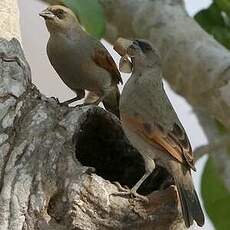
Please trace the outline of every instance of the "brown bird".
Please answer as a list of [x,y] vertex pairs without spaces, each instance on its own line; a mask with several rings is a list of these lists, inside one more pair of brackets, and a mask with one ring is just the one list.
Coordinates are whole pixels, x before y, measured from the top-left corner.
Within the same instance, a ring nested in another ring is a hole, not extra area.
[[112,57],[100,41],[91,36],[85,31],[82,28],[75,14],[69,9],[60,5],[54,5],[41,12],[40,14],[45,20],[47,28],[50,33],[50,37],[47,46],[47,52],[50,62],[65,84],[77,94],[76,97],[65,102],[65,104],[68,104],[85,97],[85,90],[91,91],[85,101],[86,105],[91,103],[98,104],[102,101],[106,109],[119,116],[119,102],[120,94],[117,85],[122,82],[120,74]]
[[182,209],[183,218],[186,226],[191,226],[194,219],[200,227],[204,225],[204,217],[197,194],[194,188],[190,169],[195,170],[194,161],[191,147],[187,136],[184,129],[165,92],[163,86],[160,59],[157,53],[148,41],[141,40],[134,40],[127,49],[127,53],[131,59],[133,67],[132,74],[128,81],[125,85],[121,96],[120,107],[121,122],[125,133],[133,146],[141,153],[144,159],[146,172],[131,190],[134,195],[139,187],[147,177],[151,174],[155,167],[155,163],[165,168],[173,176],[178,192]]

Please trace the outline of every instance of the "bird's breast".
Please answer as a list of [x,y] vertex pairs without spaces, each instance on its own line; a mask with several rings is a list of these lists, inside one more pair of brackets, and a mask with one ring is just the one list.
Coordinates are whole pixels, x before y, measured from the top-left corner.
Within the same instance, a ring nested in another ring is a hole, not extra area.
[[84,76],[86,76],[87,71],[89,68],[90,61],[86,60],[84,55],[78,47],[73,45],[72,42],[70,42],[63,40],[59,39],[53,40],[55,39],[50,39],[47,46],[47,53],[50,61],[53,67],[58,74],[67,86],[74,90],[75,89],[80,88],[84,88]]

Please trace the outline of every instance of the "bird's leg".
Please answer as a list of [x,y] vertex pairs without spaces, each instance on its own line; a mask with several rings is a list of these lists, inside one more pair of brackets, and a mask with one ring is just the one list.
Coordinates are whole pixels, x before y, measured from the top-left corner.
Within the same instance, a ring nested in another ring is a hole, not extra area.
[[96,169],[93,167],[86,167],[86,169],[85,173],[89,174],[90,175],[96,172]]
[[100,103],[101,99],[101,97],[100,97],[96,94],[94,92],[90,91],[86,97],[84,103],[84,105],[89,105],[93,104],[94,105],[98,105]]
[[104,95],[100,96],[99,96],[93,92],[89,92],[89,93],[86,98],[84,102],[84,105],[97,105],[102,101],[105,96]]
[[153,171],[155,168],[155,164],[154,160],[149,157],[145,156],[144,155],[145,167],[145,173],[141,178],[132,188],[133,189],[127,189],[122,187],[118,182],[114,183],[121,192],[113,193],[110,195],[119,196],[133,195],[135,197],[142,199],[140,200],[148,201],[148,198],[137,193],[138,188],[141,186],[141,185],[146,179]]
[[[117,187],[119,191],[123,191],[126,192],[131,189],[127,188],[129,187],[125,185],[123,186],[117,181],[113,182],[113,184]],[[112,193],[112,195],[113,195],[113,194]]]
[[[61,105],[69,106],[68,105],[74,102],[82,99],[83,97],[84,99],[85,94],[85,90],[81,89],[79,89],[75,90],[75,91],[77,95],[77,96],[73,98],[63,102],[62,101]],[[77,106],[79,106],[78,104]]]
[[[89,104],[92,105],[97,105],[102,101],[104,97],[100,97],[94,102]],[[87,104],[86,103],[86,105],[87,105]]]
[[59,104],[67,106],[72,103],[78,100],[80,100],[77,95],[76,97],[72,98],[61,103]]

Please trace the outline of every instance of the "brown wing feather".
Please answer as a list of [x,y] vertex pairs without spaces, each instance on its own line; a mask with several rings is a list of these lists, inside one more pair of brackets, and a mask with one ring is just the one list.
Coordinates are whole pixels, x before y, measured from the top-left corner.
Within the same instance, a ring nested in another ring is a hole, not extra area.
[[193,158],[192,151],[189,141],[184,131],[179,126],[175,124],[172,131],[168,132],[165,131],[161,126],[156,124],[152,125],[148,123],[142,122],[144,121],[139,118],[127,117],[123,113],[122,118],[126,124],[130,127],[130,126],[151,144],[154,145],[158,144],[159,145],[165,149],[169,154],[181,163],[186,165],[193,169],[194,171],[196,170],[194,164]]
[[181,147],[183,154],[184,158],[185,156],[186,161],[191,168],[195,171],[196,170],[194,164],[194,160],[191,146],[188,138],[185,132],[179,125],[175,123],[172,130],[168,133],[169,136]]
[[106,49],[100,48],[96,48],[94,52],[93,59],[96,64],[101,67],[105,69],[110,73],[113,78],[113,79],[116,84],[123,83],[122,80],[120,73],[117,68],[116,64],[111,56]]

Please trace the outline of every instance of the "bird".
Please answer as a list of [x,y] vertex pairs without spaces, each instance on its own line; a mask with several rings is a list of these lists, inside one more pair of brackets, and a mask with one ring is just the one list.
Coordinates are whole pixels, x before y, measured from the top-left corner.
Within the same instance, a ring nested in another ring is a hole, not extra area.
[[120,100],[120,107],[121,124],[125,134],[132,145],[139,151],[143,158],[145,163],[145,173],[139,181],[131,188],[130,193],[136,195],[140,195],[136,192],[140,186],[153,171],[156,165],[163,167],[172,175],[177,189],[179,198],[181,205],[182,214],[186,227],[192,226],[194,219],[199,226],[204,226],[204,215],[196,192],[194,187],[191,173],[191,169],[195,171],[194,160],[190,143],[185,131],[164,89],[163,82],[163,76],[160,57],[157,51],[150,42],[142,39],[131,40],[126,51],[132,63],[132,74],[124,86]]
[[85,104],[98,104],[102,101],[106,109],[119,117],[119,105],[120,93],[118,88],[118,84],[123,82],[119,71],[113,59],[110,54],[101,42],[86,32],[81,26],[77,16],[67,7],[60,5],[53,5],[42,11],[39,15],[45,19],[46,26],[50,34],[50,35],[47,45],[47,52],[49,60],[51,64],[65,84],[78,95],[77,96],[63,103],[67,105],[73,102],[81,99],[85,97],[85,90],[89,91],[88,95],[85,99]]

